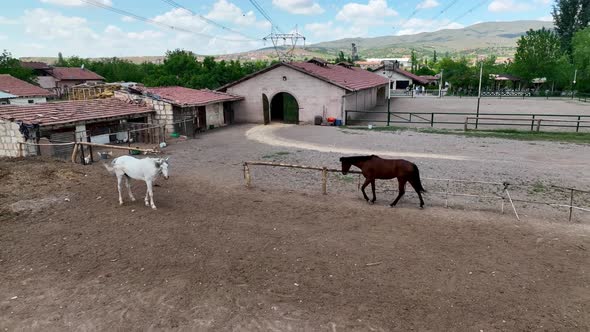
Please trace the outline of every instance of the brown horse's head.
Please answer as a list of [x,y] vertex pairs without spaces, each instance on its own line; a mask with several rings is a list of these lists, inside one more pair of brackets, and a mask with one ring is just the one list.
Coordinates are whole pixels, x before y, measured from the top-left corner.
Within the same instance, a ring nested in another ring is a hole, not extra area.
[[340,160],[342,164],[342,174],[345,175],[349,172],[350,169],[352,164],[351,163],[347,158],[340,158]]

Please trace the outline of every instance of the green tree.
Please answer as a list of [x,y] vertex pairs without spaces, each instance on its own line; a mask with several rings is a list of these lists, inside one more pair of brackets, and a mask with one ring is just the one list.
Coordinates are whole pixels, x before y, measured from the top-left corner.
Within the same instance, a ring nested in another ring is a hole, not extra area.
[[59,67],[66,67],[67,65],[67,63],[65,61],[61,52],[58,52],[58,59],[55,65]]
[[556,33],[561,39],[561,48],[570,55],[572,51],[572,38],[576,32],[587,27],[590,22],[590,0],[557,0],[556,4],[553,7],[552,15],[553,15]]
[[418,60],[414,50],[412,50],[411,53],[411,72],[414,73],[415,73],[418,66]]
[[560,45],[561,43],[559,38],[553,31],[543,28],[539,30],[530,30],[517,41],[517,48],[511,70],[515,74],[519,76],[528,82],[535,78],[545,77],[550,81],[555,81],[559,79],[559,71],[563,70],[560,65],[564,66],[563,55]]
[[436,64],[438,60],[437,59],[437,54],[436,50],[434,50],[433,57],[433,64]]
[[12,57],[11,53],[6,50],[4,50],[0,56],[0,74],[9,74],[14,77],[33,83],[34,83],[34,74],[31,69],[22,67],[20,61],[17,59]]
[[338,54],[338,56],[336,60],[336,63],[341,62],[345,62],[346,60],[346,58],[343,51],[340,51]]
[[576,85],[576,89],[581,91],[590,92],[590,27],[588,27],[575,33],[572,42],[573,53],[572,54],[574,67],[578,70],[578,75]]

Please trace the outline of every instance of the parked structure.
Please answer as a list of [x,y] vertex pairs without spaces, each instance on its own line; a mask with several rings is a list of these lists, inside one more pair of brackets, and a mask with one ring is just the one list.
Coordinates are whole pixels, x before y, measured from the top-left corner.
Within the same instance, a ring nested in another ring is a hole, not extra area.
[[375,69],[373,72],[381,76],[390,80],[390,88],[392,92],[396,90],[407,90],[411,88],[416,85],[425,86],[429,85],[430,81],[427,79],[411,73],[400,68],[399,62],[390,62],[389,65],[384,64]]
[[85,83],[90,84],[104,83],[105,78],[87,69],[75,67],[54,67],[46,65],[42,63],[34,62],[23,62],[21,65],[25,67],[33,69],[37,77],[37,81],[41,87],[54,92],[57,96],[61,96],[69,88],[73,86]]
[[54,95],[49,91],[29,83],[16,78],[8,74],[0,74],[0,104],[24,104],[45,103],[48,97],[52,97]]
[[114,92],[116,98],[135,101],[140,100],[156,111],[155,122],[166,126],[168,132],[184,133],[186,135],[194,135],[196,132],[226,125],[234,122],[234,102],[245,99],[240,96],[206,89],[200,90],[176,86],[168,87],[152,87],[134,86]]
[[[153,110],[139,104],[129,103],[113,98],[82,101],[71,101],[25,105],[0,105],[0,156],[6,156],[15,157],[19,155],[19,142],[29,142],[38,143],[39,141],[61,143],[65,142],[86,141],[87,136],[98,137],[104,134],[108,143],[110,135],[113,140],[125,140],[125,137],[117,137],[117,132],[111,133],[111,128],[119,128],[122,124],[130,122],[139,123],[151,123]],[[38,155],[43,148],[50,155],[71,153],[72,146],[43,147],[29,146],[23,151],[25,155]],[[55,151],[47,151],[47,149],[55,149]],[[121,135],[127,135],[124,131]]]
[[366,110],[385,103],[388,80],[380,76],[345,63],[335,65],[329,64],[323,60],[315,58],[306,62],[279,63],[252,74],[217,89],[246,97],[236,105],[239,111],[236,115],[236,120],[241,122],[268,123],[272,121],[291,123],[312,123],[317,115],[324,118],[331,117],[344,119],[344,110]]

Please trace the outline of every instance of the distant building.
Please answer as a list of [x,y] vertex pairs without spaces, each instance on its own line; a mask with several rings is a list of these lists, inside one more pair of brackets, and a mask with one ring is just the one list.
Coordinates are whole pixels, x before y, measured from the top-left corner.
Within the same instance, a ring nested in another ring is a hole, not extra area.
[[71,67],[54,67],[41,62],[21,62],[21,66],[32,69],[37,77],[37,81],[41,87],[53,91],[58,96],[62,96],[65,92],[65,91],[73,86],[81,84],[93,84],[104,83],[105,78],[85,68]]
[[384,64],[374,70],[374,73],[379,75],[390,80],[390,90],[407,90],[415,85],[426,86],[433,83],[429,76],[428,78],[419,76],[407,71],[401,69],[399,63],[394,62],[387,66]]
[[28,104],[45,103],[48,97],[52,97],[54,94],[47,90],[16,78],[8,74],[0,74],[0,104]]
[[381,64],[382,64],[386,61],[390,61],[399,63],[399,68],[402,68],[411,67],[412,63],[411,62],[411,58],[407,57],[403,57],[399,58],[370,58],[365,60],[368,62],[377,62]]

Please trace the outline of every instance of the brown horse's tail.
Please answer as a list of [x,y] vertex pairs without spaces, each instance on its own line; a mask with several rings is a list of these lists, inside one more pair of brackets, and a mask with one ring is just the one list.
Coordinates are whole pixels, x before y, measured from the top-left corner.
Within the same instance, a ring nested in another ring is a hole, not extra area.
[[416,190],[420,192],[427,192],[423,187],[421,183],[419,172],[417,165],[413,164],[414,172],[413,176],[414,176],[415,183],[417,187]]

